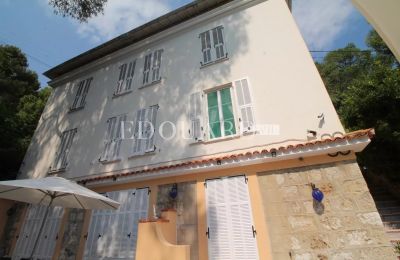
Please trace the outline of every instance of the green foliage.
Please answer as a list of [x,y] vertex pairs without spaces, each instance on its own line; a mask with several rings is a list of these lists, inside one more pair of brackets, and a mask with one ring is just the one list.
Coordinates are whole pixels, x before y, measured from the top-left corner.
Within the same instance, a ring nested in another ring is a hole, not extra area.
[[0,155],[2,162],[0,166],[0,179],[9,179],[15,177],[34,131],[51,90],[50,88],[39,89],[40,85],[38,81],[36,73],[28,69],[28,63],[26,57],[17,47],[5,45],[0,45]]
[[353,44],[327,54],[322,63],[317,65],[336,109],[344,125],[347,130],[355,130],[373,127],[376,132],[376,136],[368,147],[358,156],[359,162],[373,173],[385,175],[393,180],[400,181],[399,171],[400,163],[400,71],[398,62],[385,44],[376,32],[372,30],[366,39],[368,50],[362,51]]
[[56,14],[60,14],[65,17],[68,16],[78,20],[80,22],[86,22],[91,17],[96,16],[102,12],[103,14],[104,6],[108,0],[49,0],[49,4],[53,7]]

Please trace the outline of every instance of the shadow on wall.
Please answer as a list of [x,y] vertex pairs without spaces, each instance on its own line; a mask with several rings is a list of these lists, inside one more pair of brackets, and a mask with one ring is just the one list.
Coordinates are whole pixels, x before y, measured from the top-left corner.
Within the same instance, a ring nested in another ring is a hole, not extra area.
[[[55,89],[43,113],[24,162],[30,162],[30,166],[23,163],[20,171],[28,177],[41,177],[45,176],[55,157],[60,141],[60,137],[63,131],[78,127],[78,133],[74,139],[74,144],[69,152],[68,169],[74,169],[74,173],[67,171],[64,177],[72,177],[104,172],[104,166],[98,160],[104,148],[104,139],[106,132],[106,122],[108,118],[123,113],[128,113],[132,121],[138,109],[150,106],[158,103],[160,107],[157,118],[162,118],[166,121],[176,122],[185,122],[185,132],[189,126],[188,107],[190,94],[196,91],[228,83],[234,79],[243,75],[232,75],[231,66],[239,57],[248,51],[248,37],[246,29],[250,19],[245,10],[224,17],[222,23],[220,18],[209,20],[206,26],[200,25],[177,35],[172,35],[160,42],[148,47],[164,48],[161,70],[164,81],[161,85],[137,89],[138,85],[133,86],[133,93],[121,98],[117,102],[111,97],[117,81],[118,73],[116,67],[118,62],[97,69],[86,76],[95,75],[88,94],[84,113],[80,112],[68,113],[76,93],[77,85],[75,81],[70,82],[64,87],[59,87]],[[209,30],[220,25],[224,26],[225,42],[229,60],[208,67],[200,68],[200,62],[202,57],[199,33]],[[125,140],[122,145],[121,150],[122,163],[107,165],[107,171],[111,171],[129,168],[159,162],[158,153],[154,155],[136,159],[126,160],[132,150],[133,140]],[[164,156],[164,162],[184,156],[190,141],[180,138],[175,138],[163,143],[157,150]],[[135,77],[139,77],[138,83],[142,77],[142,61],[137,65]],[[129,55],[138,60],[144,60],[144,53],[138,57],[137,53]],[[191,40],[180,40],[175,44],[168,44],[180,38],[187,39],[189,32]],[[202,146],[196,146],[191,148],[201,153]],[[155,143],[161,142],[158,132],[155,137]],[[166,155],[167,150],[173,152],[174,158]],[[87,111],[93,111],[89,117]],[[94,136],[102,139],[95,140]],[[124,111],[119,111],[122,106]]]

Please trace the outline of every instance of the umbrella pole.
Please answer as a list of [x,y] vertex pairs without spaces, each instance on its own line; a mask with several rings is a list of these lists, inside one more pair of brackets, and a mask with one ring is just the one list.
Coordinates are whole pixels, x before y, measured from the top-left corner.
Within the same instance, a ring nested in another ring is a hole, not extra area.
[[41,234],[43,230],[43,228],[47,218],[49,210],[53,201],[55,197],[53,196],[51,196],[51,199],[46,209],[45,214],[42,221],[39,231],[38,235],[37,236],[30,256],[29,259],[33,259],[33,256],[36,250]]

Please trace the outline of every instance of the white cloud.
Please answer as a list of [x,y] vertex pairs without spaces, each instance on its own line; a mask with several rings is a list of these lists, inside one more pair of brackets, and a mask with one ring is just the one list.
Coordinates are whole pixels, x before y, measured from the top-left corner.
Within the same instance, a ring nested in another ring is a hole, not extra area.
[[334,40],[338,38],[340,34],[346,27],[348,25],[355,10],[350,0],[293,0],[293,14],[303,36],[309,48],[316,50],[328,49],[332,47]]
[[95,43],[97,43],[108,40],[121,34],[133,29],[138,26],[168,12],[171,8],[167,5],[165,0],[108,0],[104,9],[104,15],[99,15],[88,20],[88,22],[81,24],[75,21],[73,22],[77,27],[77,32],[83,37],[87,37]]

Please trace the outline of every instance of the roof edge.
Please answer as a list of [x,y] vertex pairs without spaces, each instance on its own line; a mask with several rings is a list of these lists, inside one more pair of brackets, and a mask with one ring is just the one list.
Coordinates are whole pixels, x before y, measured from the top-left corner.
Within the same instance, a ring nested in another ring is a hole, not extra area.
[[174,26],[196,17],[211,10],[233,1],[234,0],[210,0],[206,1],[195,1],[183,6],[146,23],[136,28],[118,36],[106,42],[72,58],[44,72],[43,75],[52,80],[75,69],[76,68],[84,65],[110,54],[118,50],[138,42]]

